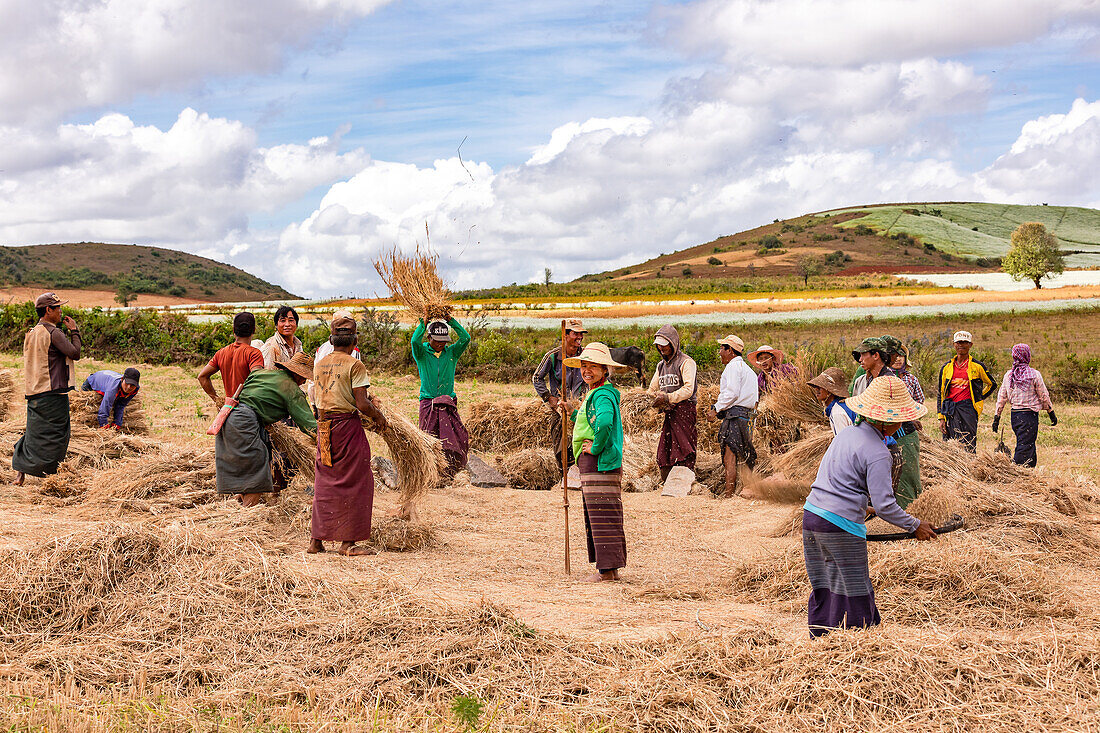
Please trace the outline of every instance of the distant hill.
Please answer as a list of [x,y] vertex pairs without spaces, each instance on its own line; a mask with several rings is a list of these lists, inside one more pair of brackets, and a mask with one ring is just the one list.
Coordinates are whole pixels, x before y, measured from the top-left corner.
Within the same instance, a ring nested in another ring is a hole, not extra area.
[[11,247],[0,247],[0,287],[35,286],[45,289],[114,291],[123,279],[134,293],[147,293],[186,298],[198,301],[218,302],[297,298],[283,288],[256,277],[238,268],[206,258],[177,251],[149,246],[82,242]]

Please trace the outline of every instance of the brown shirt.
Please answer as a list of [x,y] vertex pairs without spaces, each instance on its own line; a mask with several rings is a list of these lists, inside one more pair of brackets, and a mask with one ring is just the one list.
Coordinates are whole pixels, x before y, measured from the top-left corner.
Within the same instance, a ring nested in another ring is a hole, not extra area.
[[74,361],[80,358],[81,342],[79,331],[73,331],[71,343],[59,327],[41,319],[38,324],[26,334],[24,342],[25,397],[29,398],[41,394],[51,392],[66,392],[75,388],[75,366]]
[[357,411],[353,392],[354,388],[369,388],[370,384],[365,364],[352,356],[339,351],[335,351],[322,359],[314,368],[314,394],[317,409],[325,412],[348,413]]

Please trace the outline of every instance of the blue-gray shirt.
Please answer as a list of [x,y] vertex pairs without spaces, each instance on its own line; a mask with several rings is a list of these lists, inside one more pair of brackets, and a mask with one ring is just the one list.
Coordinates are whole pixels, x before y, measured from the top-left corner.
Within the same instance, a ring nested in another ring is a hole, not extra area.
[[897,503],[892,490],[891,456],[880,433],[866,421],[859,424],[842,429],[834,438],[822,460],[807,501],[814,506],[859,524],[865,524],[869,499],[880,518],[907,531],[914,531],[921,522],[903,510]]

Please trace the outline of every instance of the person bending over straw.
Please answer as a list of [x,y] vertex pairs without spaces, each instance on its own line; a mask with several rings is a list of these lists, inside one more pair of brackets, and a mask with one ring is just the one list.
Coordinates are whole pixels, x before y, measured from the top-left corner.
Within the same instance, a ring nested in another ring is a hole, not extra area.
[[837,434],[824,455],[804,508],[803,535],[805,564],[812,590],[808,603],[808,623],[811,636],[820,636],[836,628],[865,627],[878,624],[881,619],[875,603],[869,572],[865,522],[868,515],[868,503],[872,503],[879,517],[914,534],[918,540],[930,540],[936,537],[931,525],[908,514],[896,502],[891,483],[891,455],[884,442],[906,421],[918,420],[928,410],[914,402],[903,382],[893,375],[874,379],[862,394],[847,399],[846,403],[858,416],[855,426]]
[[136,396],[140,388],[140,371],[134,367],[127,367],[122,374],[111,370],[100,370],[89,375],[82,384],[81,391],[96,391],[102,399],[97,412],[97,421],[100,428],[120,430],[124,425],[124,410]]
[[[411,336],[411,351],[420,377],[419,429],[442,440],[448,467],[444,480],[448,480],[467,465],[469,446],[468,434],[459,416],[454,382],[457,363],[470,342],[472,336],[452,317],[447,320],[435,319],[426,324],[422,318]],[[452,343],[450,332],[453,327],[459,338]],[[426,332],[428,337],[428,344],[423,339]]]
[[359,415],[369,417],[378,433],[387,428],[387,421],[367,391],[370,385],[365,365],[351,354],[356,344],[356,323],[352,318],[340,317],[333,320],[330,341],[334,350],[317,364],[314,375],[318,415],[318,434],[309,553],[325,552],[323,541],[340,541],[340,554],[347,556],[375,554],[375,550],[355,543],[370,539],[374,489],[370,447]]
[[757,453],[752,443],[750,418],[759,400],[759,390],[757,376],[742,357],[744,343],[738,336],[731,334],[718,341],[720,358],[725,365],[720,380],[720,391],[716,402],[707,413],[707,419],[712,421],[722,420],[717,439],[721,447],[726,483],[726,497],[734,496],[738,491],[738,463],[743,461],[750,471],[755,465]]
[[598,572],[587,578],[593,582],[620,580],[619,571],[626,563],[626,547],[621,489],[621,470],[624,439],[620,408],[620,393],[609,381],[609,368],[623,366],[612,359],[609,348],[601,343],[595,342],[586,346],[578,356],[564,359],[566,367],[579,367],[582,378],[589,389],[572,418],[574,422],[572,444],[580,473],[589,562],[595,563]]
[[1001,414],[1006,404],[1011,404],[1011,427],[1016,437],[1016,445],[1012,460],[1015,464],[1033,467],[1037,465],[1036,442],[1039,424],[1038,411],[1047,411],[1051,426],[1057,426],[1057,420],[1047,388],[1040,372],[1030,367],[1031,350],[1028,344],[1015,344],[1012,350],[1013,366],[1004,376],[997,398],[992,426],[994,434],[998,431]]
[[274,492],[271,469],[271,443],[265,426],[285,420],[289,416],[303,433],[311,436],[318,426],[300,386],[312,375],[312,359],[300,351],[288,361],[277,361],[271,370],[260,369],[249,374],[240,389],[237,406],[231,410],[215,440],[216,485],[219,494],[236,494],[245,506],[260,504],[261,494]]

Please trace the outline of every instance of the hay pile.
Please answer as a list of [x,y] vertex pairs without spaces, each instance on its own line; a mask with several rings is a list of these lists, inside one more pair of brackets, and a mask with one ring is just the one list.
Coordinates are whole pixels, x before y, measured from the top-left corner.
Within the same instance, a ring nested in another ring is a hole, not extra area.
[[[97,391],[69,391],[69,397],[71,421],[74,425],[78,424],[93,428],[99,428],[98,411],[103,398]],[[142,405],[142,397],[140,392],[131,401],[124,410],[122,432],[137,435],[148,435],[150,431],[150,425],[145,411]]]
[[370,540],[366,544],[381,551],[392,552],[411,552],[433,547],[440,544],[435,532],[430,525],[419,522],[412,522],[396,517],[388,517],[372,523]]
[[8,416],[11,407],[12,397],[14,390],[14,376],[11,370],[5,369],[0,369],[0,421],[5,420]]
[[406,256],[395,248],[374,262],[375,268],[395,299],[404,305],[416,318],[425,320],[450,318],[453,310],[450,294],[437,272],[437,255],[424,252],[418,246],[414,255]]
[[468,416],[464,422],[469,434],[471,449],[483,452],[508,453],[536,446],[551,446],[551,427],[553,412],[540,398],[517,398],[473,403],[470,407]]
[[644,492],[656,490],[660,485],[660,473],[655,461],[658,438],[655,434],[647,432],[624,435],[622,470],[622,487],[624,492]]
[[500,471],[507,478],[511,488],[525,490],[548,490],[561,480],[561,470],[553,452],[545,448],[528,448],[501,458],[499,462]]
[[631,388],[621,392],[620,403],[620,409],[624,433],[631,435],[642,433],[656,433],[661,429],[663,422],[663,414],[652,407],[653,396],[646,390],[641,388]]

